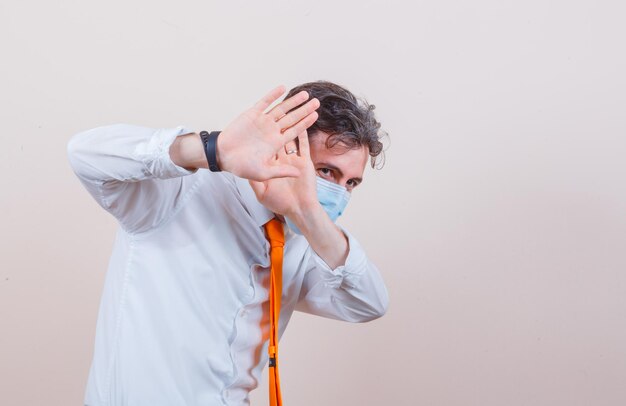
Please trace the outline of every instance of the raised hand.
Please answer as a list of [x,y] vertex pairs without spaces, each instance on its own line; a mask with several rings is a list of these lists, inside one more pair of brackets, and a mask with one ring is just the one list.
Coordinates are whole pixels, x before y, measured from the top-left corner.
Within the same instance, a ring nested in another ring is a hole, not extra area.
[[285,88],[281,85],[271,91],[252,107],[244,112],[226,127],[219,136],[217,140],[217,157],[220,168],[242,178],[258,181],[263,181],[274,178],[295,177],[300,176],[300,169],[290,161],[282,159],[277,159],[277,154],[284,152],[284,145],[293,140],[317,120],[318,115],[315,110],[320,106],[318,99],[312,99],[293,111],[288,112],[305,102],[309,97],[307,92],[303,91],[283,101],[266,113],[265,110],[285,92]]
[[260,203],[273,212],[295,219],[309,213],[313,210],[321,208],[317,198],[315,167],[311,159],[307,132],[303,131],[298,136],[298,153],[288,154],[283,147],[277,154],[277,160],[279,164],[293,166],[300,172],[300,176],[270,179],[265,181],[249,181]]
[[331,220],[318,200],[316,182],[315,168],[310,156],[310,150],[307,132],[305,131],[298,135],[299,152],[289,154],[283,150],[278,153],[277,160],[283,164],[293,165],[300,170],[300,175],[296,177],[275,178],[260,182],[251,180],[249,182],[252,187],[259,202],[273,212],[288,217],[299,229],[313,249],[332,270],[345,263],[349,249],[347,237]]

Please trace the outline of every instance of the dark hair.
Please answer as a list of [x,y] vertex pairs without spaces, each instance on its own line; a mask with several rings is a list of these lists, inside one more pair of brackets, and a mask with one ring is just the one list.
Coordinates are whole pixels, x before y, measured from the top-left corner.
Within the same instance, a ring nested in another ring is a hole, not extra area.
[[[289,91],[286,98],[290,97],[303,90],[309,93],[310,98],[317,98],[320,102],[320,106],[317,110],[319,116],[315,123],[308,129],[309,135],[321,131],[329,135],[326,141],[326,147],[331,148],[340,143],[350,150],[366,146],[369,152],[372,168],[381,168],[384,163],[384,153],[381,138],[388,135],[380,129],[381,125],[376,119],[373,111],[375,107],[363,99],[359,99],[346,89],[334,83],[326,81],[316,81],[299,85]],[[381,162],[377,164],[378,157],[382,157]]]

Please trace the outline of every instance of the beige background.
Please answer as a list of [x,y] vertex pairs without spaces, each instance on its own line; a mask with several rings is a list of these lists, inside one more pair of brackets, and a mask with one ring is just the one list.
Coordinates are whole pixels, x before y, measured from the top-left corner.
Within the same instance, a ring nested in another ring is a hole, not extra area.
[[[488,405],[626,405],[626,103],[625,8],[623,1],[350,1],[177,2],[153,1],[1,1],[0,6],[0,92],[1,138],[0,405],[81,405],[92,352],[97,309],[116,222],[91,199],[70,170],[65,151],[67,140],[76,132],[101,125],[122,122],[158,127],[220,128],[274,86],[325,78],[341,83],[378,106],[378,116],[391,136],[387,163],[383,171],[367,171],[365,184],[355,193],[342,222],[356,235],[382,270],[392,299],[387,316],[367,324],[349,324],[297,314],[282,341],[282,379],[286,405]],[[253,395],[253,405],[266,405],[266,380]]]

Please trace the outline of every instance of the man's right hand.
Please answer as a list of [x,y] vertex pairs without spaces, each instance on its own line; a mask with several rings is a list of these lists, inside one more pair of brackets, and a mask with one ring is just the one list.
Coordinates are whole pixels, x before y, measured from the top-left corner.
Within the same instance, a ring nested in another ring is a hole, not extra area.
[[[307,92],[303,91],[281,102],[265,114],[265,110],[285,92],[284,86],[279,86],[270,92],[252,107],[244,112],[227,126],[217,138],[217,154],[218,164],[222,170],[230,172],[239,177],[259,181],[283,177],[296,177],[300,173],[297,167],[277,160],[277,153],[289,142],[293,140],[313,124],[319,116],[315,110],[321,105],[317,99],[312,99],[301,106],[309,97]],[[298,106],[300,107],[290,112],[288,112]]]
[[[285,87],[279,86],[270,92],[252,107],[244,112],[227,126],[217,138],[217,160],[221,170],[230,172],[239,177],[257,181],[263,181],[275,178],[299,176],[300,172],[296,166],[277,159],[279,150],[312,125],[319,118],[316,110],[320,104],[317,99],[312,99],[301,106],[309,97],[308,93],[303,91],[281,102],[266,113],[265,110],[285,92]],[[172,161],[177,165],[190,170],[208,167],[203,144],[197,132],[176,137],[169,150]]]

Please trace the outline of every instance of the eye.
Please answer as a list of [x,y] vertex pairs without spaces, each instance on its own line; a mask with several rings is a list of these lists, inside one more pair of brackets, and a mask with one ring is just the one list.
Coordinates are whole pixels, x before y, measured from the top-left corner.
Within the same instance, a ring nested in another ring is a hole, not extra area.
[[323,177],[332,177],[333,174],[331,169],[322,167],[318,169],[318,173]]
[[351,190],[358,186],[359,184],[359,182],[353,179],[351,179],[346,182],[347,189]]

